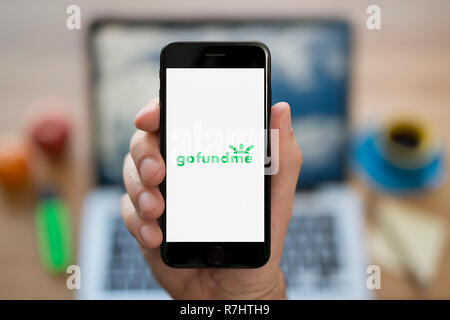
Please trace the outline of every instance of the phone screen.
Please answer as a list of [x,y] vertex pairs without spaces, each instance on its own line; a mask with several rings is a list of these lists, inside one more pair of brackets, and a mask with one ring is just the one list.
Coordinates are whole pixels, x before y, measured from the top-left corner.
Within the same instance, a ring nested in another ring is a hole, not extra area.
[[264,182],[265,136],[264,132],[265,114],[265,68],[167,68],[166,75],[166,242],[264,242]]

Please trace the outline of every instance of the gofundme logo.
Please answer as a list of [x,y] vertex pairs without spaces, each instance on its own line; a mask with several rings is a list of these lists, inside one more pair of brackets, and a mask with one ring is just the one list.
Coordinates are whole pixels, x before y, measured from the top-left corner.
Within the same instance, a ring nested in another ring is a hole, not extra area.
[[250,145],[246,149],[242,143],[237,148],[231,145],[228,145],[232,152],[227,151],[221,155],[203,155],[202,152],[199,152],[195,155],[186,155],[188,156],[181,155],[177,156],[177,166],[183,166],[186,164],[250,164],[253,160],[252,156],[250,152],[254,147],[254,145]]

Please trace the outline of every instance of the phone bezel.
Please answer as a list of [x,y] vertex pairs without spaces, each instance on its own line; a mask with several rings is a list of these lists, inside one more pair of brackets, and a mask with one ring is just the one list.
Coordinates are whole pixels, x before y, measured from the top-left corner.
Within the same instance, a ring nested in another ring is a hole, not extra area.
[[[269,133],[271,98],[270,69],[270,51],[263,43],[257,42],[172,42],[164,47],[161,52],[160,65],[160,105],[161,109],[160,118],[160,142],[162,158],[166,161],[166,68],[265,68],[265,86],[264,123],[266,146],[265,154],[270,158],[270,137]],[[166,242],[166,212],[165,209],[160,219],[160,223],[163,233],[163,241],[161,245],[161,258],[169,266],[179,268],[256,268],[265,265],[270,257],[270,175],[266,174],[264,178],[264,242]],[[160,185],[161,194],[166,200],[166,179]],[[266,166],[271,166],[269,162]]]

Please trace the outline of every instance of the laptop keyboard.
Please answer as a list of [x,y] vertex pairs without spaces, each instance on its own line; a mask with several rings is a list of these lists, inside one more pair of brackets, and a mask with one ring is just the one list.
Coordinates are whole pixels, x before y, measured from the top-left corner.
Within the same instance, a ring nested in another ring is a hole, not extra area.
[[335,276],[339,270],[338,239],[336,232],[336,224],[335,217],[330,215],[304,215],[294,217],[291,219],[286,236],[281,264],[281,268],[284,274],[287,287],[293,286],[302,287],[312,287],[325,289],[336,284]]
[[118,290],[142,290],[159,288],[159,284],[155,280],[141,254],[136,241],[129,232],[119,215],[114,221],[112,231],[112,239],[110,252],[111,252],[108,269],[106,283],[106,289],[111,291]]
[[[311,287],[325,289],[336,285],[335,276],[339,271],[340,266],[339,259],[335,216],[322,214],[320,215],[309,215],[293,216],[290,222],[285,241],[281,266],[285,276],[287,287],[295,286],[307,289]],[[112,230],[112,238],[108,271],[106,275],[106,289],[111,291],[120,290],[142,290],[159,288],[158,284],[153,277],[142,256],[135,240],[125,226],[121,218],[117,217],[114,221]]]

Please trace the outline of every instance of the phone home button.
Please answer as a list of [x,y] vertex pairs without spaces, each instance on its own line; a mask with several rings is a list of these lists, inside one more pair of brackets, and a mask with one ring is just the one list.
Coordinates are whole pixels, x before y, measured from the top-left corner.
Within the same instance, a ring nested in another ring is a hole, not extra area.
[[210,264],[216,265],[222,263],[224,259],[224,251],[222,247],[218,246],[212,246],[207,248],[207,259]]

